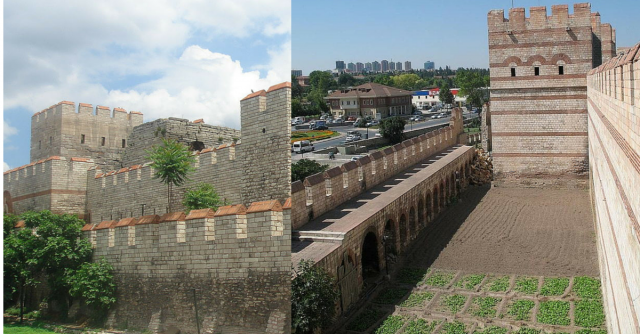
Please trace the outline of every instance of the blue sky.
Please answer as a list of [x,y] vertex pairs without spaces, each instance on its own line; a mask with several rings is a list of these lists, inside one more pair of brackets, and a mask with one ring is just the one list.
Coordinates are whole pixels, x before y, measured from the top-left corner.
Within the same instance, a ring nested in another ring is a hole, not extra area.
[[272,85],[290,80],[291,58],[291,0],[140,0],[56,1],[22,0],[4,3],[4,59],[3,154],[4,170],[29,163],[30,122],[32,114],[63,100],[122,108],[144,113],[145,122],[162,117],[204,118],[206,123],[240,128],[239,100],[254,90],[265,89]]
[[[376,1],[349,1],[326,0],[322,1],[294,1],[292,8],[292,64],[294,69],[301,69],[305,75],[314,70],[334,69],[336,59],[348,62],[371,62],[384,59],[403,62],[409,60],[414,68],[421,68],[426,60],[434,61],[437,67],[488,67],[487,14],[491,9],[504,9],[506,14],[511,6],[511,0],[489,1],[468,0],[446,1]],[[617,32],[618,46],[631,46],[640,41],[640,21],[636,18],[640,10],[640,1],[636,0],[590,1],[592,12],[600,12],[602,23],[610,22]],[[514,0],[514,7],[528,8],[534,6],[547,6],[547,15],[551,15],[551,5],[568,4],[572,14],[573,2],[534,0]]]

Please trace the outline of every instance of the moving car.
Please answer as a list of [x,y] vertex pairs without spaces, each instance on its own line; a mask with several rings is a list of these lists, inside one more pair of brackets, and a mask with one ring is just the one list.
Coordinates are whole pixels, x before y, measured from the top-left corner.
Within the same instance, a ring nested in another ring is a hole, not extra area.
[[313,145],[310,141],[306,140],[302,140],[304,141],[298,141],[293,143],[293,152],[297,153],[301,153],[310,152],[314,151],[315,149]]

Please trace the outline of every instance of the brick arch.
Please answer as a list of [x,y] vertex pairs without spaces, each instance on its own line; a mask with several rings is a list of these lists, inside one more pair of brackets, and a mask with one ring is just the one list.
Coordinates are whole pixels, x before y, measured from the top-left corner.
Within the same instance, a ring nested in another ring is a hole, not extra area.
[[397,255],[398,253],[398,249],[397,245],[398,241],[398,224],[393,218],[389,217],[385,221],[383,228],[383,241],[386,248],[386,251],[390,251],[392,254]]
[[5,213],[14,214],[11,196],[9,191],[7,190],[6,189],[3,193],[3,209]]
[[533,65],[536,61],[540,63],[540,65],[546,64],[546,60],[543,56],[539,55],[534,55],[529,57],[526,63],[526,65]]
[[424,196],[420,193],[417,205],[418,209],[418,224],[416,224],[420,227],[424,227],[426,224],[427,219],[425,214],[426,212],[426,207],[424,203]]
[[370,228],[363,234],[360,246],[361,260],[359,266],[361,269],[361,275],[363,281],[380,273],[381,265],[379,250],[380,240],[377,234],[375,228]]
[[402,253],[404,249],[404,246],[408,244],[408,237],[407,228],[408,224],[407,219],[407,214],[403,212],[400,216],[400,218],[398,222],[399,234],[399,249]]
[[553,56],[549,62],[550,65],[555,65],[561,60],[566,64],[572,64],[572,60],[571,59],[568,55],[561,53]]
[[409,239],[414,239],[418,230],[418,219],[416,216],[417,212],[414,206],[412,206],[409,211],[409,226],[408,224],[409,232]]
[[516,63],[517,66],[519,66],[523,65],[523,63],[521,59],[519,57],[515,56],[511,56],[507,58],[506,58],[503,63],[504,66],[510,66],[511,63]]
[[433,208],[433,201],[432,190],[428,191],[426,195],[425,206],[425,213],[426,215],[425,220],[425,224],[431,221],[434,209]]

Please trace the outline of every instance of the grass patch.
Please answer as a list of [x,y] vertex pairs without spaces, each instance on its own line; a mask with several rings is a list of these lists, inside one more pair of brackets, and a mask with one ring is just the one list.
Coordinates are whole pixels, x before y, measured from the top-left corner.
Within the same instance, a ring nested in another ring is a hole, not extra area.
[[537,315],[537,321],[541,323],[555,325],[570,325],[569,312],[570,306],[569,302],[559,301],[547,301],[540,303],[540,309]]
[[20,324],[9,324],[5,323],[3,329],[3,333],[10,334],[43,334],[56,333],[56,332],[44,328],[40,325],[36,324],[32,325]]
[[603,312],[603,306],[600,300],[582,300],[575,302],[575,325],[582,327],[598,327],[604,325],[605,320],[605,316]]
[[475,133],[480,132],[480,128],[475,128],[476,127],[472,128],[464,128],[464,132],[467,133]]
[[473,310],[470,313],[476,316],[485,318],[496,317],[496,307],[501,300],[501,298],[487,297],[474,297],[472,303]]
[[486,328],[483,330],[476,330],[472,333],[475,334],[506,334],[508,329],[496,326],[492,326],[487,328]]
[[407,334],[431,334],[440,322],[435,320],[430,322],[423,319],[417,319],[409,322],[409,323],[402,333]]
[[583,276],[579,277],[575,277],[572,291],[580,298],[591,299],[601,299],[600,281],[598,279]]
[[465,275],[462,279],[458,280],[455,284],[456,287],[463,288],[469,290],[474,290],[482,281],[486,275],[482,274],[478,275],[476,274],[473,274],[469,275]]
[[416,285],[423,281],[426,275],[429,273],[430,269],[418,268],[404,268],[397,274],[396,280],[400,283]]
[[383,314],[383,312],[370,308],[365,310],[356,317],[345,329],[359,332],[363,332],[365,331],[378,321],[378,320]]
[[446,323],[444,324],[441,332],[439,333],[450,334],[462,334],[466,333],[466,326],[464,323],[457,321],[453,321],[455,322]]
[[434,295],[433,293],[429,292],[414,292],[403,302],[399,306],[406,307],[416,307],[424,305],[424,302],[432,299]]
[[378,334],[394,334],[403,326],[405,322],[405,318],[401,316],[391,316],[386,318],[379,328],[373,333]]
[[511,316],[516,320],[530,320],[531,316],[531,312],[535,305],[535,302],[530,300],[517,300],[512,303],[508,310],[507,314]]
[[450,273],[442,272],[437,271],[425,280],[425,284],[430,286],[443,287],[447,286],[450,283],[454,276],[454,273]]
[[542,330],[533,329],[533,328],[522,327],[517,331],[513,333],[518,334],[541,334],[542,332]]
[[448,296],[443,299],[443,305],[444,305],[448,308],[450,312],[454,314],[461,310],[463,307],[466,301],[467,297],[462,295],[459,295],[455,294],[457,295],[452,295]]
[[492,292],[505,292],[508,290],[510,282],[510,277],[508,276],[503,276],[499,277],[493,278],[488,282],[487,287],[488,285],[488,290]]
[[381,292],[374,301],[374,303],[383,304],[395,304],[407,294],[409,290],[405,288],[387,288]]
[[535,294],[537,290],[539,281],[537,278],[533,278],[527,277],[522,276],[517,278],[514,290],[520,292],[527,294]]
[[606,330],[596,330],[583,329],[576,331],[575,334],[607,334]]
[[541,295],[548,296],[558,296],[563,294],[569,285],[569,278],[545,278],[543,285],[541,289]]

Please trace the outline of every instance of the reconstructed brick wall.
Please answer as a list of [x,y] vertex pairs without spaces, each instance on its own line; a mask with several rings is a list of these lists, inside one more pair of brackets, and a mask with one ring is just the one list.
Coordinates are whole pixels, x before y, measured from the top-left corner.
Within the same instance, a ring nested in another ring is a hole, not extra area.
[[242,178],[235,181],[242,182],[242,203],[250,203],[266,197],[266,199],[276,199],[283,201],[291,195],[291,154],[290,149],[291,127],[289,122],[291,115],[291,86],[289,82],[270,87],[266,92],[264,90],[251,94],[241,101],[241,113],[242,147],[240,151],[240,157],[243,164],[241,172]]
[[591,187],[596,223],[599,259],[607,318],[608,333],[636,333],[640,331],[640,231],[640,44],[637,45],[590,72],[588,78],[589,155],[590,159]]
[[[75,103],[67,101],[63,101],[59,103],[33,115],[31,126],[31,148],[30,153],[32,162],[52,156],[91,158],[98,164],[111,168],[120,167],[121,155],[124,151],[122,140],[126,141],[134,127],[143,123],[143,115],[138,112],[127,113],[123,108],[115,108],[111,110],[107,107],[97,106],[94,113],[93,105],[80,103],[77,113]],[[84,143],[81,141],[84,134]]]
[[82,229],[95,246],[94,259],[104,258],[114,266],[118,289],[118,302],[110,312],[115,328],[147,329],[155,333],[174,328],[183,333],[197,333],[194,303],[197,303],[201,333],[286,333],[290,331],[290,253],[291,243],[289,206],[274,200],[253,203],[248,207],[237,205],[222,207],[215,213],[210,209],[194,210],[187,216],[180,212],[160,216],[148,216],[88,224]]
[[191,122],[187,119],[173,118],[159,119],[139,125],[132,132],[127,141],[127,147],[123,154],[122,161],[123,166],[130,166],[147,162],[146,157],[149,153],[145,153],[154,146],[162,144],[162,138],[174,139],[188,147],[192,147],[193,143],[197,141],[201,142],[205,146],[196,149],[200,150],[204,148],[214,148],[224,143],[230,143],[240,138],[240,131],[238,130],[225,127],[211,125],[200,122]]
[[12,212],[18,214],[28,211],[50,210],[55,213],[64,213],[75,214],[84,219],[86,199],[86,186],[87,170],[94,165],[93,161],[85,158],[67,158],[54,156],[8,171],[4,173],[4,188],[5,212]]
[[[154,171],[148,163],[140,165],[135,165],[112,171],[94,170],[87,175],[87,210],[90,214],[92,224],[105,220],[117,219],[139,215],[143,215],[143,203],[144,205],[144,215],[153,214],[161,215],[167,213],[167,186],[158,179],[153,178]],[[215,149],[205,149],[196,156],[195,172],[189,174],[190,181],[179,187],[172,187],[172,211],[184,209],[181,202],[184,192],[189,188],[203,182],[212,184],[222,199],[226,199],[227,203],[241,203],[241,195],[242,165],[237,156],[243,145],[223,145]]]
[[[299,228],[315,217],[319,216],[333,209],[341,204],[388,179],[403,170],[432,155],[458,143],[458,135],[462,133],[462,119],[461,110],[456,108],[449,126],[405,141],[357,160],[329,170],[323,173],[312,175],[303,181],[296,181],[291,184],[291,195],[293,203],[292,213],[293,229]],[[331,189],[330,193],[326,192],[329,185]]]
[[[615,44],[614,33],[610,26],[601,24],[598,13],[591,13],[590,3],[574,4],[574,12],[570,16],[566,5],[552,6],[552,14],[548,17],[546,7],[530,7],[530,17],[525,17],[525,8],[512,8],[506,20],[502,10],[491,11],[488,15],[491,86],[491,140],[496,183],[536,186],[586,187],[588,175],[588,146],[587,133],[586,74],[593,66],[597,66],[605,56],[611,56],[611,46]],[[540,73],[534,74],[536,66]],[[564,74],[559,73],[561,65]]]

